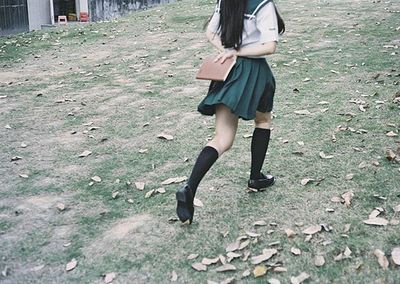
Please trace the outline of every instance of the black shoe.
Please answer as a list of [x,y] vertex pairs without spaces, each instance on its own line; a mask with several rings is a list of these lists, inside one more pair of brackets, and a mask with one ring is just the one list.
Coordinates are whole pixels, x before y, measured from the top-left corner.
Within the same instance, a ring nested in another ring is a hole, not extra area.
[[177,206],[176,212],[177,212],[178,217],[182,223],[187,223],[191,224],[193,219],[194,211],[194,207],[193,202],[194,198],[193,193],[189,186],[187,184],[184,186],[176,192]]
[[270,175],[265,175],[262,173],[260,173],[260,178],[258,179],[249,179],[248,184],[248,190],[256,192],[261,191],[268,187],[273,185],[275,183],[275,179],[274,176]]

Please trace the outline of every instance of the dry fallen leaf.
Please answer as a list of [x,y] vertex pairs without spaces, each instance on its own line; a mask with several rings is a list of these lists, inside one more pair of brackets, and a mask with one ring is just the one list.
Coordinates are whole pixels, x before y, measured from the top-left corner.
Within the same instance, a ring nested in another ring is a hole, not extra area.
[[80,154],[79,157],[86,157],[92,154],[92,151],[86,150]]
[[301,274],[296,277],[291,277],[291,283],[294,284],[299,284],[306,280],[310,277],[310,275],[304,272],[301,273]]
[[350,191],[348,192],[347,192],[343,194],[342,195],[341,197],[343,198],[346,206],[349,207],[351,206],[351,200],[353,199],[354,195],[354,193]]
[[394,151],[390,149],[387,149],[386,152],[386,156],[389,161],[393,161],[395,160],[397,155],[396,156],[396,152],[395,154]]
[[274,278],[271,278],[266,281],[270,284],[280,284],[281,283],[278,279]]
[[391,254],[393,262],[397,265],[400,266],[400,247],[396,247],[392,250]]
[[252,253],[248,250],[246,250],[243,254],[243,258],[241,259],[245,262],[248,260],[251,254]]
[[313,181],[315,180],[313,179],[306,178],[301,180],[301,185],[304,186]]
[[361,169],[362,169],[366,168],[368,164],[364,161],[360,163],[358,167]]
[[27,179],[30,177],[26,174],[19,174],[19,177],[26,179]]
[[220,260],[223,265],[225,265],[227,262],[225,256],[221,255],[219,255]]
[[119,196],[119,192],[117,191],[112,193],[112,198],[115,199]]
[[173,136],[168,134],[160,133],[162,134],[157,135],[157,138],[166,140],[170,141],[168,140],[173,140]]
[[398,134],[392,131],[389,132],[385,134],[389,137],[394,137],[398,136]]
[[287,268],[283,267],[279,267],[281,266],[278,267],[274,267],[273,272],[280,273],[287,272]]
[[386,257],[383,251],[379,250],[380,249],[375,249],[374,254],[378,259],[378,262],[380,266],[381,266],[383,270],[387,270],[389,265],[388,259]]
[[15,156],[11,158],[11,161],[15,161],[22,160],[22,157],[18,156]]
[[368,219],[372,219],[378,217],[381,213],[382,212],[376,209],[374,209],[370,214],[368,218]]
[[301,250],[298,248],[292,247],[291,249],[291,253],[295,255],[300,255],[301,254]]
[[233,265],[228,263],[226,264],[225,264],[215,269],[214,271],[219,272],[234,271],[236,270],[236,267]]
[[172,282],[176,282],[178,278],[178,277],[177,273],[173,270],[171,273],[170,281]]
[[267,268],[263,265],[259,265],[255,267],[253,271],[253,274],[255,278],[260,277],[266,274],[267,272]]
[[67,263],[66,267],[66,271],[70,271],[74,269],[77,265],[77,261],[75,258],[73,259],[68,263]]
[[185,176],[180,177],[170,178],[162,182],[161,185],[167,185],[175,183],[180,183],[184,181],[186,181],[187,177]]
[[[233,259],[241,257],[242,255],[237,253],[231,252],[227,253],[227,255],[228,259],[232,260]],[[228,262],[230,262],[229,260]]]
[[309,115],[312,113],[310,111],[306,110],[297,110],[299,111],[294,111],[295,114],[302,115]]
[[200,199],[194,198],[193,205],[197,207],[203,207],[204,205],[202,201]]
[[400,204],[399,204],[394,207],[393,208],[394,212],[396,213],[400,212]]
[[226,248],[226,252],[232,252],[238,250],[240,246],[240,241],[236,241],[233,243],[228,244]]
[[251,273],[249,269],[245,270],[242,274],[242,278],[246,278],[246,277],[250,276]]
[[354,174],[347,174],[345,178],[347,180],[352,180],[354,176]]
[[188,260],[192,260],[198,257],[200,255],[198,254],[190,254],[187,258]]
[[261,236],[261,234],[256,233],[247,231],[246,233],[249,237],[256,238]]
[[65,206],[64,204],[60,202],[61,203],[57,203],[56,208],[60,211],[64,211],[66,207]]
[[6,267],[2,270],[0,275],[4,277],[6,277],[10,275],[11,269],[9,267],[5,266]]
[[217,257],[212,259],[208,258],[203,258],[201,263],[208,266],[209,265],[218,263],[220,260],[219,256]]
[[323,159],[331,159],[335,156],[331,155],[326,155],[322,150],[319,154],[319,156]]
[[315,266],[320,267],[321,267],[325,264],[325,260],[323,256],[321,255],[317,255],[314,260],[314,262]]
[[257,221],[253,223],[253,226],[265,226],[268,224],[266,222],[261,220],[262,221]]
[[104,278],[104,282],[108,284],[109,283],[110,283],[115,279],[116,275],[117,274],[113,272],[111,273],[107,273]]
[[291,238],[295,236],[296,234],[296,232],[291,229],[286,229],[284,230],[288,238]]
[[334,258],[334,261],[342,261],[340,260],[351,258],[351,256],[350,256],[352,252],[347,246],[345,250],[343,253],[341,253]]
[[190,266],[197,271],[205,271],[207,270],[207,266],[203,265],[205,264],[199,263],[195,263]]
[[365,220],[362,222],[369,225],[383,226],[386,226],[389,222],[389,221],[383,218],[378,217],[376,218]]
[[302,233],[309,235],[312,235],[317,233],[321,231],[322,229],[321,225],[315,225],[311,226],[302,231]]
[[143,191],[145,187],[145,183],[143,182],[135,182],[135,184],[134,182],[135,186],[137,189],[142,191],[142,189]]
[[247,247],[250,243],[250,240],[245,240],[247,241],[242,242],[239,247],[238,250],[242,250]]
[[335,196],[331,198],[331,201],[335,203],[341,203],[343,200],[341,197]]
[[95,176],[90,179],[93,180],[95,182],[101,182],[101,178],[99,176]]
[[145,194],[145,198],[150,198],[153,194],[154,196],[155,190],[154,189],[153,189],[149,191]]
[[232,277],[228,278],[220,282],[219,284],[229,284],[234,282],[235,281],[235,277]]
[[277,254],[278,251],[275,249],[264,249],[261,255],[256,256],[252,257],[251,258],[251,263],[255,265],[256,265],[268,260],[276,254]]
[[346,258],[349,258],[352,252],[347,246],[345,250],[344,252],[345,253],[343,253]]
[[351,225],[352,224],[345,224],[344,230],[344,234],[345,233],[349,232]]
[[158,193],[162,194],[166,193],[166,192],[165,188],[161,188],[163,187],[159,188],[158,188],[154,190],[156,192],[154,193]]

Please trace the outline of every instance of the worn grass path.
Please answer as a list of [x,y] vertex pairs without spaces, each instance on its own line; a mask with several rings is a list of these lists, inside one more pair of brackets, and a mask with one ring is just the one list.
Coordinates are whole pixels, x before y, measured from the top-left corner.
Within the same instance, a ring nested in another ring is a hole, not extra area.
[[[399,99],[395,98],[400,79],[399,46],[400,40],[399,19],[400,4],[395,1],[280,1],[279,6],[287,25],[287,32],[280,42],[278,52],[269,59],[278,83],[274,111],[274,130],[265,168],[277,176],[277,184],[267,192],[252,195],[245,192],[249,169],[251,122],[241,121],[234,147],[217,162],[200,187],[198,197],[205,206],[196,209],[194,224],[183,228],[176,222],[174,192],[180,184],[160,185],[168,178],[188,175],[199,151],[213,134],[213,118],[203,117],[195,111],[207,88],[208,83],[192,80],[202,57],[212,52],[203,35],[202,26],[213,10],[213,1],[185,0],[130,15],[117,21],[44,31],[0,39],[0,266],[2,283],[104,283],[103,274],[116,272],[114,283],[168,283],[174,270],[179,283],[202,283],[235,279],[240,283],[262,283],[273,278],[288,283],[302,272],[309,274],[308,283],[400,283],[400,271],[391,258],[392,249],[400,246],[400,213],[395,211],[400,202],[400,163],[386,159],[387,148],[398,152],[400,123]],[[222,273],[214,271],[221,263],[210,265],[206,272],[197,272],[190,266],[206,257],[227,256],[226,247],[247,231],[258,233],[231,263],[238,270]],[[241,278],[246,270],[252,272],[255,265],[243,260],[244,255],[257,256],[266,248],[277,249],[278,253],[266,262],[267,274],[257,279],[252,275]],[[383,211],[379,216],[391,222],[385,226],[372,226],[362,223],[376,207]],[[321,224],[331,230],[318,232],[308,242],[302,231],[310,226]],[[374,255],[374,249],[381,249],[389,260],[389,268],[383,271]],[[350,207],[330,200],[347,192],[354,194]],[[161,187],[167,191],[145,199],[146,192]],[[313,261],[318,254],[324,257],[325,265],[317,268]],[[351,252],[349,258],[334,261],[347,247]],[[67,272],[65,267],[74,258],[77,262],[75,269]],[[170,142],[156,137],[163,132],[174,137]],[[138,190],[134,182],[145,182],[145,190]],[[287,228],[297,233],[293,238],[287,238]],[[88,157],[77,157],[86,150],[92,152]],[[315,180],[304,186],[300,182],[307,178]],[[300,249],[301,255],[291,253],[292,247]],[[254,227],[255,221],[264,221],[266,225]],[[187,260],[189,254],[198,254],[197,259]],[[277,272],[273,267],[284,267],[286,272]],[[93,176],[100,176],[101,182],[92,182]]]

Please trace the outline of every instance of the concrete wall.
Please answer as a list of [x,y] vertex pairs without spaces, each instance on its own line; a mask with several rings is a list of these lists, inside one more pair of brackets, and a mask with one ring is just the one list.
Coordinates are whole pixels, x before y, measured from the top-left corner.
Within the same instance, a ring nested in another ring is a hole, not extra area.
[[148,8],[155,6],[159,4],[163,4],[176,1],[174,0],[90,0],[89,3],[90,15],[91,21],[110,20],[121,16],[133,11],[141,9]]
[[28,0],[27,3],[28,7],[29,29],[30,30],[40,30],[42,24],[50,24],[51,22],[50,11],[50,0]]

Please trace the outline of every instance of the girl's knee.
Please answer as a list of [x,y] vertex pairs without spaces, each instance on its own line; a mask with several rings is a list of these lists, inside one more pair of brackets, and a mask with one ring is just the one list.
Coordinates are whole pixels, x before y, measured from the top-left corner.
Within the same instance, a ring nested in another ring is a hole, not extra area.
[[256,113],[256,117],[254,120],[256,129],[257,128],[270,129],[272,125],[272,116],[271,112],[264,113],[258,112]]
[[218,142],[217,141],[219,148],[220,148],[222,153],[221,154],[224,152],[228,151],[232,146],[233,145],[233,141],[229,140],[225,140],[221,139],[222,140],[217,140]]
[[213,147],[216,148],[219,154],[220,155],[227,151],[232,147],[233,143],[233,139],[231,139],[221,138],[217,136],[212,140],[210,141],[208,145]]

